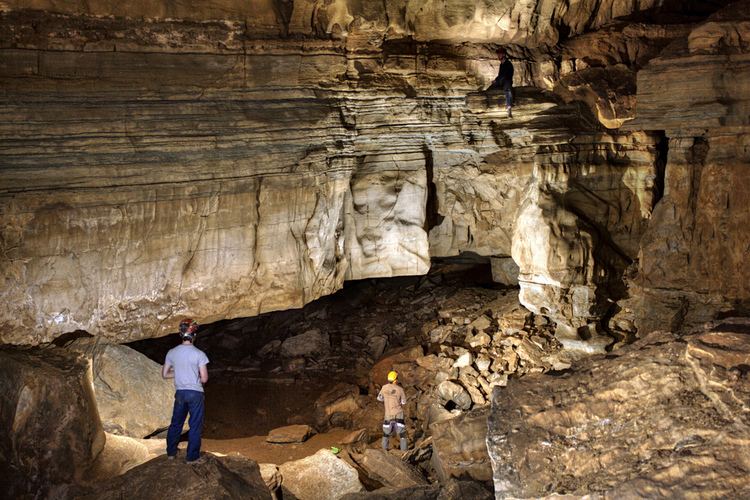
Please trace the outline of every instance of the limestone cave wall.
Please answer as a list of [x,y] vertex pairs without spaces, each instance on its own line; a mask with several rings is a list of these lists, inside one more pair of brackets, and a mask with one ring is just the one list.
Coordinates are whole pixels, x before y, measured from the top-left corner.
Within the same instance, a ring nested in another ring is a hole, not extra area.
[[[750,21],[747,2],[568,1],[459,1],[255,0],[248,2],[0,1],[0,266],[5,284],[0,292],[0,343],[37,344],[78,329],[121,342],[164,335],[186,314],[207,322],[300,306],[340,288],[345,280],[427,273],[431,258],[468,252],[514,260],[519,269],[520,299],[527,307],[556,321],[561,337],[589,338],[603,329],[626,337],[668,321],[679,327],[748,307],[750,294],[745,263],[750,237],[747,230],[748,88]],[[516,106],[513,119],[506,118],[495,91],[484,91],[497,73],[496,46],[507,46],[516,67]]]

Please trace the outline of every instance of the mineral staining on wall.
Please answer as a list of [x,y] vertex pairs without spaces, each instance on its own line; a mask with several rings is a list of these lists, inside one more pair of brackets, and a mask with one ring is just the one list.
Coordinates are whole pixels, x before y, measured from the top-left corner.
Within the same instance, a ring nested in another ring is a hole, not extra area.
[[[641,239],[661,195],[660,148],[663,143],[662,127],[633,126],[628,133],[603,129],[633,122],[632,95],[605,97],[608,79],[584,67],[600,65],[607,74],[631,76],[684,28],[614,30],[615,49],[595,42],[586,57],[576,39],[628,13],[618,2],[601,2],[597,12],[586,5],[562,8],[555,2],[455,2],[440,4],[260,0],[216,3],[191,9],[169,2],[117,6],[89,1],[84,12],[72,3],[33,3],[40,11],[23,10],[24,2],[10,2],[0,17],[0,82],[4,91],[0,103],[0,259],[5,285],[0,293],[0,342],[38,344],[79,328],[120,342],[166,334],[184,314],[210,321],[300,306],[340,288],[346,279],[426,273],[431,257],[468,252],[514,258],[520,270],[521,299],[529,309],[549,316],[571,337],[593,329],[613,312],[612,302],[625,298],[623,276],[642,255]],[[517,58],[517,84],[539,87],[518,89],[516,118],[507,121],[495,103],[499,96],[478,92],[494,78],[497,66],[491,46],[508,42]],[[577,75],[593,85],[584,90],[564,75]],[[554,88],[571,104],[540,90]],[[653,8],[657,2],[639,2],[636,11]],[[630,315],[611,324],[634,324]]]

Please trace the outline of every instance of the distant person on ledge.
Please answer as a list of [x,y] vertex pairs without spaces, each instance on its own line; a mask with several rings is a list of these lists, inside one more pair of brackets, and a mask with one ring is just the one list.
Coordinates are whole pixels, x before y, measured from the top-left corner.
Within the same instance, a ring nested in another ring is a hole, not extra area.
[[391,434],[398,434],[400,438],[400,451],[407,451],[407,440],[406,427],[404,421],[404,413],[402,408],[406,403],[406,398],[404,390],[398,383],[397,379],[398,375],[396,371],[390,371],[387,375],[388,384],[384,385],[377,396],[377,400],[384,403],[385,412],[384,416],[383,429],[382,448],[387,451],[390,447],[390,438]]
[[508,118],[512,118],[512,108],[513,102],[512,85],[514,73],[514,69],[513,65],[507,57],[507,54],[505,49],[501,47],[496,51],[500,64],[498,75],[491,85],[491,87],[499,88],[503,90],[505,95],[505,102]]
[[188,443],[186,459],[188,463],[197,461],[200,456],[201,436],[205,410],[203,385],[208,381],[207,365],[209,360],[205,353],[192,345],[197,334],[198,324],[191,319],[184,319],[179,326],[179,334],[182,342],[167,353],[162,370],[162,378],[173,378],[176,390],[172,417],[167,436],[167,455],[169,459],[174,459],[178,450],[178,445],[185,419],[189,415],[189,424]]

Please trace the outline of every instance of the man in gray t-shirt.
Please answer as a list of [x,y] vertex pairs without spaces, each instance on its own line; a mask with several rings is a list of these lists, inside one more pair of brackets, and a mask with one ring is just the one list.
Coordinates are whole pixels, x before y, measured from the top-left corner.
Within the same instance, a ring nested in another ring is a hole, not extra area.
[[172,459],[176,456],[179,440],[185,419],[189,415],[189,423],[188,444],[186,460],[192,463],[200,457],[201,434],[205,411],[203,386],[208,380],[207,364],[210,362],[204,352],[192,345],[197,333],[198,324],[191,319],[185,319],[180,324],[180,335],[182,343],[168,352],[162,370],[162,377],[167,378],[174,378],[176,391],[172,418],[167,435],[167,452],[168,458]]

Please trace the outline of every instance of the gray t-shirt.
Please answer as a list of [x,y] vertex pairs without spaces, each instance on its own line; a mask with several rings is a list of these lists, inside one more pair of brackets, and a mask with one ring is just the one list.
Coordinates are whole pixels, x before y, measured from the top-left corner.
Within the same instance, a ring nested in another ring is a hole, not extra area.
[[209,360],[204,352],[192,345],[179,345],[168,352],[165,359],[165,365],[173,367],[175,375],[174,380],[176,390],[191,390],[203,392],[202,384],[200,380],[199,367],[207,365]]

